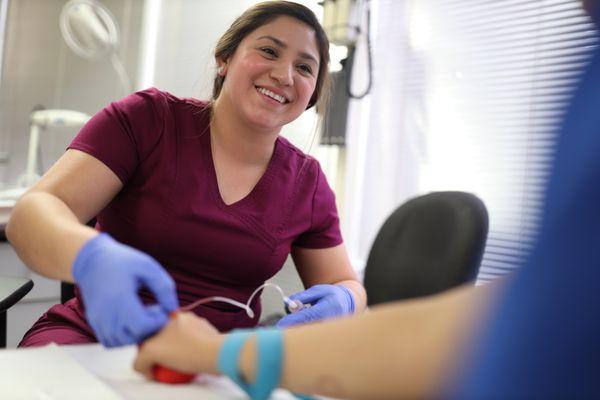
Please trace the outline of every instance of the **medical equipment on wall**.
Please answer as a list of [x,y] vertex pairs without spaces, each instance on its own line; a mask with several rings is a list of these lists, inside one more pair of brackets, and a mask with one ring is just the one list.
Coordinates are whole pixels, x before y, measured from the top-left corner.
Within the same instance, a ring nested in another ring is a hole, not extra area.
[[251,302],[259,292],[261,290],[267,287],[270,287],[276,290],[280,293],[287,312],[292,313],[299,311],[310,306],[311,305],[306,305],[297,300],[292,300],[284,294],[283,290],[279,286],[272,283],[265,283],[257,288],[251,295],[245,304],[229,298],[220,296],[213,296],[200,299],[190,304],[180,308],[181,311],[190,311],[202,304],[210,302],[224,302],[238,307],[246,311],[249,318],[254,318],[255,315],[253,311],[250,307]]
[[360,17],[357,0],[325,0],[321,3],[323,7],[323,26],[328,36],[330,42],[339,45],[347,46],[352,45],[356,42],[359,32]]
[[[372,85],[372,56],[370,34],[370,0],[323,0],[322,3],[324,11],[323,26],[331,43],[342,46],[346,46],[348,50],[344,68],[346,68],[346,91],[349,97],[355,99],[361,99],[366,96],[370,92]],[[354,59],[356,52],[357,43],[363,33],[366,44],[367,69],[368,79],[365,90],[358,94],[353,92],[350,84],[352,75],[352,66],[356,63]]]
[[46,110],[38,110],[31,113],[29,118],[30,126],[29,141],[27,157],[27,164],[25,173],[19,177],[17,184],[20,188],[27,188],[35,183],[43,172],[40,167],[40,134],[50,128],[77,127],[84,125],[90,119],[89,115],[77,111],[56,109],[50,109]]
[[[332,44],[330,50],[332,66],[341,65],[341,69],[331,69],[332,92],[329,111],[326,115],[319,140],[322,145],[331,145],[343,147],[345,143],[349,103],[351,99],[362,99],[370,93],[373,80],[373,69],[370,33],[370,0],[323,0],[322,4],[324,9],[323,26]],[[357,54],[366,54],[366,83],[359,94],[352,89],[353,70],[357,63]],[[365,46],[357,50],[360,38],[365,39]]]
[[130,78],[117,54],[120,43],[120,33],[114,17],[104,5],[96,0],[71,0],[63,6],[60,16],[60,29],[65,42],[72,51],[83,58],[94,60],[109,57],[123,87],[125,93],[130,93],[132,89]]

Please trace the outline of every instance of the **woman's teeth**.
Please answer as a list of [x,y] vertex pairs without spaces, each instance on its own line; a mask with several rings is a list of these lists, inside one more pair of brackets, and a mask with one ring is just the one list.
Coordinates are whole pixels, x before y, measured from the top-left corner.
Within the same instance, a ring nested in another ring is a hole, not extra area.
[[261,87],[257,87],[257,90],[261,93],[283,104],[286,102],[286,99],[282,96],[276,94],[271,91]]

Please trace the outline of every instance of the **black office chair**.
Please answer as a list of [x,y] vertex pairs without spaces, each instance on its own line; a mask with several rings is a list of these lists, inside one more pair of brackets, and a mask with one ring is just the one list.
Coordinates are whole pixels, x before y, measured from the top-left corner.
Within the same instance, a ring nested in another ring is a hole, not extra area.
[[0,348],[6,348],[7,324],[7,310],[24,297],[33,288],[34,284],[31,279],[23,278],[0,277]]
[[478,197],[464,192],[451,191],[447,192],[435,192],[411,199],[395,210],[388,218],[381,228],[374,242],[369,255],[365,271],[364,283],[367,293],[369,306],[391,301],[406,299],[435,294],[467,282],[474,281],[477,275],[482,258],[488,231],[488,215],[485,205]]
[[61,291],[60,300],[62,304],[63,304],[74,297],[75,297],[74,284],[68,282],[62,281],[61,282]]
[[[0,348],[6,348],[7,332],[7,310],[14,305],[30,292],[34,285],[33,280],[26,278],[0,277]],[[0,242],[6,242],[7,240],[5,230],[5,224],[0,224]]]

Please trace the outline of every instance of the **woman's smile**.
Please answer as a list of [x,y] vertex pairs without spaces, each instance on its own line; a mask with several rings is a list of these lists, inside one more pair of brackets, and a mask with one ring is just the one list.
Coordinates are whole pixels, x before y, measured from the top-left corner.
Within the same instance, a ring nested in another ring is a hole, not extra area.
[[277,93],[273,90],[260,86],[255,86],[257,90],[257,92],[263,96],[261,97],[265,97],[267,102],[271,103],[275,102],[281,105],[289,103],[289,101],[287,97],[283,94],[279,94]]

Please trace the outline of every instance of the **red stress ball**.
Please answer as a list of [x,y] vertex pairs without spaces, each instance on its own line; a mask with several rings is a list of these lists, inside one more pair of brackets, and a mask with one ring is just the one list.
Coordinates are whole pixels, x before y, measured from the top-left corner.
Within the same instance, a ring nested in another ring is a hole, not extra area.
[[188,383],[196,378],[196,374],[189,374],[176,371],[170,369],[159,365],[155,365],[152,369],[153,378],[157,381],[170,384],[177,384]]
[[[177,384],[188,383],[196,378],[196,374],[190,374],[177,371],[164,367],[160,365],[154,365],[152,368],[152,372],[154,380],[165,383],[172,384]],[[175,311],[170,314],[171,319],[177,315],[177,311]]]

